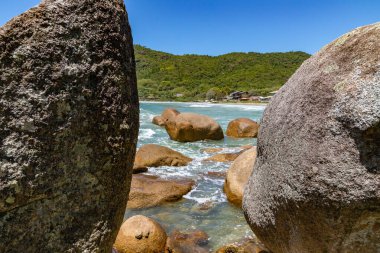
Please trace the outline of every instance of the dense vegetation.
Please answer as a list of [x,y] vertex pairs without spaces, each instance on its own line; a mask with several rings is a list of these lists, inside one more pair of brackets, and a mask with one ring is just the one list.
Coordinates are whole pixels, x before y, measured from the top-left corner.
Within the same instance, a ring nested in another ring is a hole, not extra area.
[[203,100],[211,97],[220,98],[231,92],[236,90],[247,91],[252,95],[266,95],[270,92],[279,89],[295,71],[310,55],[303,52],[271,53],[259,54],[261,53],[232,53],[215,57],[200,55],[174,55],[158,51],[152,50],[142,46],[136,45],[135,49],[137,68],[139,95],[141,99],[189,101]]

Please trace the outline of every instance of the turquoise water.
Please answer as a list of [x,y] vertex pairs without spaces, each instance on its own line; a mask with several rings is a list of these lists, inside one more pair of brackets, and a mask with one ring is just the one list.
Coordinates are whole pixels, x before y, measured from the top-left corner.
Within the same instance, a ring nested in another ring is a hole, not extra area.
[[[211,156],[200,151],[204,148],[213,148],[220,147],[227,148],[232,151],[241,146],[250,144],[256,146],[256,139],[237,139],[225,137],[222,141],[202,141],[191,143],[181,143],[170,140],[165,129],[151,123],[153,117],[160,114],[166,108],[171,107],[183,112],[193,112],[208,115],[217,121],[225,131],[229,122],[235,118],[244,117],[259,121],[265,107],[254,105],[238,105],[216,104],[196,103],[142,102],[140,114],[140,129],[138,146],[151,143],[168,147],[180,152],[194,159],[188,166],[180,167],[170,167],[150,168],[148,174],[155,175],[165,178],[190,178],[196,181],[196,185],[190,193],[184,196],[183,200],[157,207],[137,210],[126,210],[125,219],[131,216],[141,214],[157,220],[169,234],[174,228],[181,231],[202,230],[207,232],[210,237],[210,245],[214,250],[220,246],[240,240],[244,237],[253,235],[245,220],[241,209],[234,206],[228,202],[223,191],[224,178],[209,177],[206,172],[225,172],[231,164],[227,163],[202,163],[201,161]],[[206,203],[212,207],[207,210],[200,210],[200,206]]]

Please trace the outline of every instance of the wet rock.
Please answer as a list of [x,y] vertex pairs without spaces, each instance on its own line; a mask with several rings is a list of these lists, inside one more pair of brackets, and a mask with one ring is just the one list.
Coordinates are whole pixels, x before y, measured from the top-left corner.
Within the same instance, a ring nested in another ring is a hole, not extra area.
[[226,245],[220,248],[215,252],[217,253],[270,253],[270,251],[264,247],[261,243],[254,239],[250,239],[246,238],[248,239],[243,239],[242,241]]
[[250,149],[243,152],[232,164],[228,170],[227,173],[224,186],[224,190],[227,196],[227,199],[234,204],[241,206],[243,197],[244,189],[252,172],[256,157],[257,153],[256,152],[256,147]]
[[205,175],[206,175],[213,178],[225,178],[226,176],[226,172],[209,171],[208,171]]
[[170,235],[167,240],[166,248],[165,253],[208,253],[210,249],[208,245],[209,239],[208,235],[204,232],[200,230],[188,233],[183,233],[175,229]]
[[206,148],[199,150],[203,153],[206,153],[211,154],[220,152],[224,150],[224,148]]
[[226,133],[227,136],[238,138],[253,138],[257,137],[258,132],[259,128],[259,124],[256,122],[250,119],[246,118],[239,118],[229,122]]
[[137,215],[130,218],[124,222],[120,229],[115,242],[114,247],[119,253],[157,253],[164,252],[166,243],[167,237],[166,233],[159,223],[147,217],[141,215]]
[[333,253],[376,252],[380,249],[380,233],[375,233],[380,223],[380,39],[380,23],[359,28],[341,37],[325,47],[304,63],[274,97],[264,113],[258,140],[258,155],[255,167],[245,192],[244,208],[247,219],[255,233],[269,249],[277,253],[311,252],[316,253],[329,252]]
[[181,199],[183,195],[184,195],[191,191],[194,181],[190,180],[168,180],[162,179],[156,176],[151,176],[147,175],[137,174],[138,175],[133,175],[132,180],[131,189],[129,194],[129,198],[127,207],[132,209],[143,208],[151,207],[160,205],[169,202],[177,201]]
[[152,121],[152,123],[161,126],[165,126],[167,122],[168,121],[172,119],[179,114],[180,114],[180,112],[172,108],[167,108],[162,112],[161,116],[155,116]]
[[0,252],[110,252],[118,229],[122,221],[127,199],[138,131],[138,102],[133,48],[131,34],[123,0],[44,0],[40,5],[13,19],[0,29],[0,243]]
[[143,170],[149,167],[172,166],[184,166],[193,160],[190,158],[185,156],[178,152],[166,147],[154,144],[147,144],[139,148],[136,155],[134,165],[134,170]]
[[224,138],[223,130],[217,122],[211,118],[205,115],[198,114],[192,113],[182,113],[167,121],[165,128],[167,132],[172,140],[183,142],[191,142],[203,140],[220,140]]
[[209,162],[230,162],[235,160],[243,151],[235,153],[227,153],[217,154],[210,157],[204,160],[204,161]]

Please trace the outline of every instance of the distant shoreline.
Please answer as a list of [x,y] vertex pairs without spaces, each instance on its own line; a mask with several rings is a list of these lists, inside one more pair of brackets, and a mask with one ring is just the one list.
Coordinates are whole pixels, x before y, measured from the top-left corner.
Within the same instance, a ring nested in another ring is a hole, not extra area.
[[147,103],[182,103],[201,104],[220,105],[240,105],[259,106],[266,106],[270,103],[264,102],[224,102],[226,101],[220,102],[214,102],[216,103],[209,102],[205,102],[193,101],[195,102],[189,101],[182,102],[180,101],[166,101],[148,100],[140,100],[140,102]]

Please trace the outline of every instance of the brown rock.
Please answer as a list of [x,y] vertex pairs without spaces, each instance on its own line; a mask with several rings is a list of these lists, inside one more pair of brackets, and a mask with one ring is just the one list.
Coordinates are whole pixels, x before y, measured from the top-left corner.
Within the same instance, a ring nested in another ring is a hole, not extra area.
[[210,177],[219,178],[225,178],[226,176],[226,172],[222,172],[208,171],[208,172],[204,174]]
[[270,253],[270,251],[264,247],[261,243],[256,240],[252,239],[244,239],[244,240],[224,246],[220,248],[215,252],[218,253]]
[[259,124],[256,122],[250,119],[246,118],[239,118],[229,122],[226,133],[227,136],[238,138],[253,138],[257,137],[258,132],[259,128]]
[[156,116],[152,119],[152,123],[159,126],[165,126],[165,122],[163,118],[161,117],[163,116]]
[[189,233],[183,233],[176,230],[171,233],[172,234],[168,237],[167,241],[165,253],[208,253],[210,249],[209,250],[208,243],[208,236],[205,232],[201,231],[196,231]]
[[207,116],[193,113],[181,113],[172,119],[168,121],[165,127],[171,139],[181,142],[192,142],[202,140],[219,140],[224,138],[223,131],[218,123],[211,118]]
[[234,204],[241,206],[243,197],[244,189],[252,172],[256,157],[257,153],[256,152],[256,146],[254,148],[244,151],[232,164],[228,170],[224,186],[224,190],[227,196],[227,199]]
[[139,148],[136,155],[134,165],[134,170],[143,170],[148,167],[172,166],[184,166],[193,160],[192,159],[183,155],[180,153],[169,148],[154,144],[147,144]]
[[374,232],[380,223],[380,39],[380,22],[376,24],[359,28],[345,35],[328,45],[304,63],[274,97],[266,109],[261,124],[258,142],[258,155],[254,170],[245,191],[244,208],[247,219],[255,233],[268,248],[277,253],[287,253],[306,252],[321,253],[326,252],[333,253],[380,252],[380,233]]
[[210,157],[204,160],[210,162],[210,161],[215,162],[230,162],[235,160],[243,151],[235,153],[227,153],[217,154]]
[[119,253],[159,253],[164,252],[167,238],[166,232],[164,230],[156,221],[147,217],[141,215],[137,215],[130,218],[124,222],[120,229],[115,242],[114,247]]
[[224,150],[224,148],[206,148],[199,150],[203,153],[206,153],[211,154],[220,152]]
[[134,159],[138,130],[138,101],[132,38],[123,0],[44,0],[41,4],[14,18],[0,29],[0,252],[110,252],[118,229],[122,222],[128,195],[132,165]]
[[152,176],[139,174],[137,175],[133,175],[130,193],[129,192],[128,208],[136,209],[139,208],[144,208],[156,206],[169,202],[177,201],[181,199],[183,195],[184,195],[191,191],[194,181],[190,180],[165,180],[155,176]]
[[180,112],[175,109],[171,108],[167,108],[162,112],[161,116],[163,120],[165,123],[170,120],[174,119],[176,116],[180,114]]

